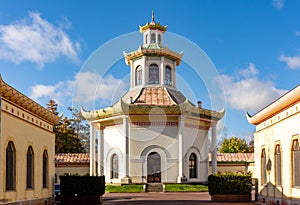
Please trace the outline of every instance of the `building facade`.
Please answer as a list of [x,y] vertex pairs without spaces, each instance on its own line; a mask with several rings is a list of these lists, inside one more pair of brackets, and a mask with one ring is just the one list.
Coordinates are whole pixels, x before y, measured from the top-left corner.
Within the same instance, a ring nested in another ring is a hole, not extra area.
[[0,78],[0,93],[1,97],[0,101],[1,105],[0,114],[0,131],[1,129],[0,139],[0,203],[19,204],[27,203],[34,204],[47,204],[51,203],[53,193],[54,171],[55,137],[53,131],[53,124],[58,123],[59,118],[35,102],[7,84]]
[[287,204],[289,205],[300,204],[300,136],[299,138],[300,130],[299,124],[300,118],[300,84],[298,86],[275,101],[254,115],[253,116],[247,115],[249,122],[257,127],[254,134],[255,150],[255,168],[254,177],[258,179],[259,200],[268,204]]
[[[163,37],[167,27],[156,23],[152,14],[152,21],[139,28],[143,36],[143,44],[135,51],[124,54],[126,64],[130,67],[130,90],[114,104],[109,107],[97,110],[89,111],[81,110],[82,114],[90,123],[91,130],[90,149],[90,175],[105,175],[107,183],[149,183],[154,182],[163,183],[206,182],[208,175],[208,162],[209,148],[208,131],[212,129],[212,142],[216,144],[216,130],[217,122],[223,117],[225,110],[220,112],[204,109],[201,105],[195,106],[176,88],[176,67],[180,64],[183,53],[177,53],[171,50],[167,46],[163,46]],[[213,152],[213,171],[216,171],[216,148]],[[97,151],[95,144],[97,138],[98,140]]]

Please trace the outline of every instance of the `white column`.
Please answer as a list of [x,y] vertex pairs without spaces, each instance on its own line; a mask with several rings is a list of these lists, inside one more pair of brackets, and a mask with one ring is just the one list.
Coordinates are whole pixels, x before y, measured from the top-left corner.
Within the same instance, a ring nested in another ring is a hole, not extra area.
[[184,152],[183,154],[184,148],[184,144],[183,140],[184,134],[184,122],[185,118],[184,116],[180,116],[178,119],[178,124],[179,128],[178,135],[178,174],[177,183],[181,183],[183,178],[184,178],[185,173],[183,171],[184,166],[183,163]]
[[142,79],[142,84],[144,87],[147,83],[148,85],[148,71],[149,73],[147,66],[146,58],[147,57],[143,56],[143,61],[142,76],[143,81]]
[[98,170],[98,176],[104,175],[104,169],[103,165],[104,159],[104,133],[102,128],[101,130],[101,126],[99,131],[98,138],[98,167],[97,172]]
[[95,128],[93,124],[91,122],[90,125],[90,176],[95,176],[96,172],[96,167],[95,154],[96,156],[95,149]]
[[122,184],[127,184],[131,183],[131,180],[129,174],[130,152],[129,154],[130,147],[130,143],[129,126],[129,121],[128,116],[124,116],[123,119],[123,129],[125,140],[125,176],[121,181]]
[[165,62],[164,64],[165,57],[162,56],[161,58],[160,69],[160,85],[164,85],[165,83],[165,67],[164,69],[165,65]]
[[212,141],[211,145],[212,145],[212,173],[216,173],[217,171],[217,138],[216,134],[217,136],[216,129],[216,123],[213,123],[212,126],[211,131]]
[[175,87],[176,87],[176,61],[173,62],[173,67],[172,72],[173,70],[172,75],[172,86]]

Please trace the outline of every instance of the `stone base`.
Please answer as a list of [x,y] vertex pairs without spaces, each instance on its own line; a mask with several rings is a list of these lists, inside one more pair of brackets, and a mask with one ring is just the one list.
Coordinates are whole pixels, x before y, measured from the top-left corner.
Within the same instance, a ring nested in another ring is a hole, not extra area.
[[16,201],[0,200],[0,204],[11,205],[42,205],[40,204],[47,205],[51,205],[53,202],[53,198],[51,197],[49,198],[44,198],[32,199]]
[[251,200],[251,193],[250,195],[244,194],[246,195],[230,194],[215,194],[211,196],[211,201],[217,202],[215,201],[224,202],[250,202]]
[[177,177],[177,183],[187,183],[187,179],[184,175],[183,177]]
[[102,202],[102,196],[96,196],[98,195],[92,196],[76,196],[64,195],[66,196],[61,196],[61,203],[64,204],[71,204],[69,205],[78,204],[98,204]]
[[121,179],[121,184],[131,184],[132,183],[132,179],[129,177],[125,177]]

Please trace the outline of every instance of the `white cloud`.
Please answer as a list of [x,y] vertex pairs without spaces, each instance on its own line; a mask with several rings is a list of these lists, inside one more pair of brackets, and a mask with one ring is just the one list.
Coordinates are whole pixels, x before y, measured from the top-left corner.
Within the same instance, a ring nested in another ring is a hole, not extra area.
[[295,34],[296,36],[300,36],[300,32],[298,31],[296,31]]
[[91,108],[91,106],[100,101],[100,104],[97,104],[97,109],[104,105],[110,105],[115,102],[114,100],[120,98],[124,94],[127,89],[127,85],[121,80],[123,79],[118,79],[111,75],[103,78],[99,74],[90,72],[82,72],[76,74],[73,79],[68,81],[60,82],[54,85],[48,85],[38,84],[34,86],[30,89],[30,98],[31,98],[41,103],[46,104],[50,99],[54,99],[60,106],[74,106],[74,105],[78,108],[82,106],[86,108]]
[[226,101],[232,109],[247,111],[252,112],[256,112],[264,107],[279,97],[287,91],[285,90],[277,89],[271,81],[262,81],[258,79],[258,70],[254,64],[249,64],[249,67],[240,71],[238,76],[232,77],[234,76],[222,75],[221,77],[225,91]]
[[288,66],[289,68],[294,69],[300,68],[300,56],[294,56],[290,57],[282,55],[281,55],[279,59],[281,62],[285,62]]
[[284,0],[272,0],[272,6],[278,10],[281,10],[283,8],[284,4]]
[[79,61],[78,53],[80,49],[80,44],[71,40],[65,31],[65,27],[69,27],[70,22],[65,21],[56,27],[48,21],[42,18],[40,14],[36,12],[31,12],[28,17],[9,25],[0,25],[0,59],[9,60],[16,64],[27,61],[37,64],[40,68],[44,66],[44,64],[52,62],[61,56],[65,56],[75,62]]

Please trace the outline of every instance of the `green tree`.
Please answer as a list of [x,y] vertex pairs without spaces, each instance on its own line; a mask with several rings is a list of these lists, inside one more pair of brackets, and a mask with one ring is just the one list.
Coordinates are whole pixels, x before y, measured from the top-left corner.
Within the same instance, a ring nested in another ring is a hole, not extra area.
[[234,136],[228,139],[229,138],[226,138],[224,139],[220,146],[219,152],[222,153],[245,153],[249,152],[249,147],[245,139],[242,139]]
[[71,111],[72,115],[72,117],[70,120],[71,125],[70,126],[74,129],[75,133],[80,140],[85,152],[88,152],[89,150],[89,141],[90,127],[88,121],[82,116],[80,111],[78,109],[69,107],[68,110]]
[[[55,134],[55,152],[58,153],[80,153],[84,152],[84,150],[80,140],[75,131],[75,129],[72,125],[72,119],[68,119],[66,116],[65,118],[61,119],[59,123],[55,125],[54,126],[53,130]],[[47,109],[49,110],[56,115],[58,115],[57,109],[58,105],[57,104],[54,100],[50,100],[48,104],[47,105]]]

